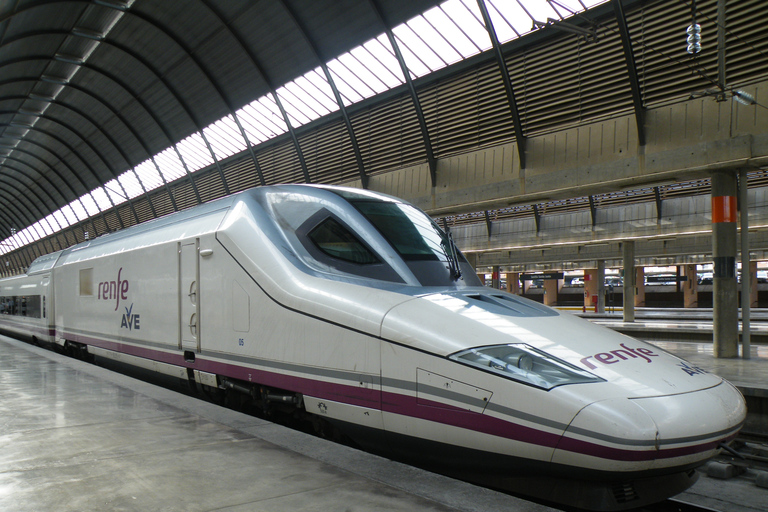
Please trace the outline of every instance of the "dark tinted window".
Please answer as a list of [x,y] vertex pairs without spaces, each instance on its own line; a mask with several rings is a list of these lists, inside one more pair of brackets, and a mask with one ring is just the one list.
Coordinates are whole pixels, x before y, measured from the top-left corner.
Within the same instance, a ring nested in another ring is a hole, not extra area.
[[379,259],[356,237],[346,228],[333,218],[327,218],[311,231],[308,236],[317,247],[324,253],[334,258],[353,263],[360,264],[370,264],[379,263]]

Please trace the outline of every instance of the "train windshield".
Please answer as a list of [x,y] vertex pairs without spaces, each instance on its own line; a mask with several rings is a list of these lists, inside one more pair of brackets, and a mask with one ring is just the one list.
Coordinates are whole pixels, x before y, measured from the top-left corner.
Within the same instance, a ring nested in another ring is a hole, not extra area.
[[394,248],[424,286],[438,286],[453,285],[461,278],[465,278],[467,285],[477,286],[481,284],[456,246],[450,236],[443,232],[429,216],[412,205],[391,201],[372,200],[365,198],[358,199],[347,197],[348,201],[369,221]]

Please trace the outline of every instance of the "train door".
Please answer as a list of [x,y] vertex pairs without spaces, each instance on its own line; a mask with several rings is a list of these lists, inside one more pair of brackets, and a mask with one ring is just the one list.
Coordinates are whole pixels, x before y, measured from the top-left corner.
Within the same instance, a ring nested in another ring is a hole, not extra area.
[[201,346],[200,341],[200,320],[199,307],[200,303],[199,284],[199,239],[195,239],[178,243],[179,262],[179,288],[178,292],[179,306],[179,349],[199,351]]

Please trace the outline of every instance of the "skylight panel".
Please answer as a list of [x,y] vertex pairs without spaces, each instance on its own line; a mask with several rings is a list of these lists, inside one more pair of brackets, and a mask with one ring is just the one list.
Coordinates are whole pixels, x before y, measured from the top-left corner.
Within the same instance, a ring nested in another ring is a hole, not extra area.
[[444,66],[444,64],[439,58],[413,31],[407,24],[403,24],[393,29],[396,38],[407,67],[416,77],[420,77]]
[[80,202],[83,206],[86,212],[88,217],[91,217],[98,214],[100,211],[91,193],[84,195],[80,197]]
[[462,56],[455,47],[453,47],[441,32],[436,29],[434,25],[423,16],[418,16],[407,23],[426,45],[439,57],[443,65],[443,67],[462,60]]
[[[517,38],[521,34],[531,31],[533,27],[533,22],[519,6],[518,2],[502,1],[493,2],[493,0],[487,0],[486,6],[498,40],[502,43]],[[516,19],[520,25],[519,29],[511,25],[511,19]],[[515,6],[518,8],[516,12],[511,11]]]
[[361,84],[351,71],[346,68],[339,60],[332,60],[327,65],[328,69],[345,106],[361,101],[365,97],[355,87],[363,87],[370,91],[370,89]]
[[269,94],[262,97],[252,104],[256,109],[265,119],[266,126],[267,126],[277,135],[284,133],[288,131],[288,127],[274,98]]
[[194,172],[198,170],[214,163],[213,158],[204,141],[200,133],[196,132],[177,144],[177,147],[188,167],[190,172]]
[[301,107],[302,111],[311,119],[313,120],[328,114],[332,111],[321,102],[314,97],[319,91],[321,100],[325,95],[317,89],[312,83],[305,79],[301,80],[303,86],[299,84],[300,79],[287,83],[284,89],[294,95],[306,108]]
[[464,3],[460,0],[451,0],[441,6],[446,14],[453,22],[459,26],[464,33],[481,52],[491,48],[491,43],[486,29],[482,21],[482,17],[476,3],[473,1]]
[[42,237],[39,233],[35,228],[33,224],[32,226],[29,227],[24,229],[23,232],[24,232],[26,237],[32,242],[39,241]]
[[[389,39],[386,34],[382,34],[378,38],[370,40],[363,45],[366,51],[372,55],[376,60],[375,66],[379,66],[383,68],[378,74],[379,78],[386,83],[390,88],[398,86],[405,82],[401,67],[390,44]],[[372,71],[377,72],[372,66]]]
[[89,216],[79,199],[70,203],[69,206],[77,221],[83,220],[89,217]]
[[532,19],[541,22],[546,22],[549,18],[560,19],[560,17],[556,11],[550,6],[548,2],[533,2],[529,1],[524,3],[525,10]]
[[233,117],[228,115],[205,128],[203,132],[211,146],[216,157],[220,160],[242,151],[246,149],[245,141]]
[[[491,9],[489,5],[489,12],[497,32],[497,36],[501,42],[505,42],[516,37],[533,31],[533,21],[518,2],[494,1]],[[500,25],[505,27],[505,32],[499,31]],[[512,32],[512,29],[518,33]]]
[[49,236],[50,235],[54,232],[48,223],[42,220],[35,223],[38,225],[38,229],[43,232],[45,236]]
[[[360,63],[349,54],[345,53],[329,63],[328,67],[332,74],[334,81],[342,96],[347,96],[353,103],[374,95],[376,91],[363,81],[359,76],[369,74]],[[343,81],[346,87],[349,92],[345,92],[339,80]]]
[[258,112],[252,105],[246,105],[236,113],[251,144],[254,145],[259,142],[263,142],[270,139],[274,135],[273,131],[269,130],[263,122],[258,119],[263,117]]
[[57,222],[62,228],[63,229],[69,226],[70,224],[64,216],[61,210],[57,210],[52,214]]
[[481,47],[476,44],[446,13],[441,7],[436,7],[423,14],[425,19],[449,44],[461,57],[466,58],[481,52]]
[[185,176],[186,172],[181,161],[179,160],[178,155],[173,147],[167,149],[155,156],[155,160],[161,171],[163,176],[168,183]]
[[66,221],[68,226],[70,226],[77,223],[79,219],[78,219],[76,215],[73,211],[71,207],[71,203],[64,206],[60,210]]
[[291,120],[291,126],[294,128],[305,124],[317,117],[317,113],[308,107],[304,101],[291,91],[283,87],[276,91],[288,116]]
[[332,89],[321,72],[320,67],[295,80],[294,84],[307,94],[312,101],[320,105],[312,108],[319,112],[326,112],[322,115],[337,111],[339,107],[335,100]]
[[143,162],[134,168],[139,180],[146,190],[152,190],[163,185],[162,179],[151,159],[150,159]]
[[125,172],[117,178],[118,180],[123,187],[130,198],[134,198],[144,193],[141,187],[141,184],[134,173],[130,170]]
[[398,86],[400,83],[387,67],[382,64],[366,47],[361,46],[350,51],[349,55],[362,65],[363,73],[360,78],[364,80],[378,93],[383,92],[392,88],[391,82]]
[[109,195],[112,201],[116,206],[123,203],[127,201],[124,192],[117,179],[113,179],[104,185],[104,188]]
[[53,214],[49,214],[49,215],[44,218],[55,232],[57,232],[64,228],[59,224],[57,220]]

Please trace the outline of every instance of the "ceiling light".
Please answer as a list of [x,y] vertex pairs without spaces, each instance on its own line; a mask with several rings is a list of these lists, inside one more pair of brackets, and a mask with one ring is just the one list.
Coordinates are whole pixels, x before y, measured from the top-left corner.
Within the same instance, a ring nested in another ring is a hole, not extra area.
[[95,40],[97,41],[101,41],[104,39],[104,35],[99,32],[84,28],[76,27],[72,29],[72,34],[77,36]]
[[53,84],[58,85],[67,85],[69,81],[67,78],[58,77],[47,75],[43,75],[40,79],[44,82]]
[[62,62],[77,65],[83,64],[84,60],[80,57],[58,53],[54,57],[55,61]]
[[34,93],[30,93],[28,98],[35,100],[48,102],[52,102],[56,99],[53,96],[45,95]]

